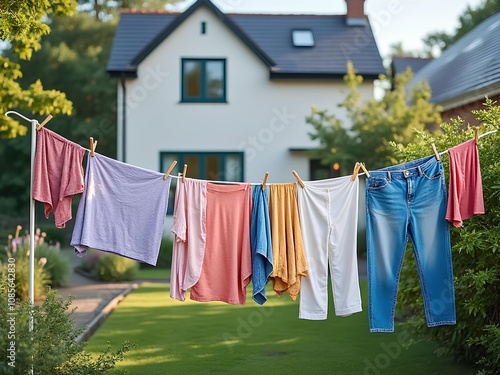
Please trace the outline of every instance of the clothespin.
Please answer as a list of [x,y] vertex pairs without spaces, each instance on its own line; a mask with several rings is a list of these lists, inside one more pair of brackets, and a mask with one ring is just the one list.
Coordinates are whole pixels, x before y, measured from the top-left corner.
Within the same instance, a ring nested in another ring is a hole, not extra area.
[[304,187],[305,186],[303,182],[296,171],[294,170],[293,169],[292,173],[297,180],[299,184],[303,189]]
[[174,160],[169,168],[165,174],[163,178],[165,180],[166,180],[172,171],[175,166],[176,166],[177,162],[178,161]]
[[360,163],[358,162],[356,162],[354,167],[352,177],[352,181],[355,181],[357,177],[360,167]]
[[477,125],[475,128],[475,144],[478,145],[479,143],[479,128]]
[[185,178],[187,170],[187,164],[184,164],[184,166],[182,176],[182,180],[183,184],[185,182]]
[[269,174],[269,172],[266,172],[265,176],[263,180],[262,187],[262,191],[264,191],[266,186],[267,181]]
[[38,131],[46,125],[53,117],[52,115],[49,115],[42,123],[38,125],[36,129],[38,130],[36,131]]
[[352,179],[352,181],[355,181],[358,175],[360,167],[362,169],[366,176],[367,177],[368,177],[369,179],[370,175],[364,164],[365,163],[356,162],[355,166],[353,170]]
[[97,140],[94,141],[93,137],[90,137],[90,154],[93,158],[94,156],[94,154],[97,143]]
[[368,177],[369,179],[370,175],[364,164],[365,163],[359,163],[360,166],[363,170],[367,178]]
[[438,160],[439,162],[440,158],[440,157],[436,147],[434,143],[432,143],[432,147],[437,161]]

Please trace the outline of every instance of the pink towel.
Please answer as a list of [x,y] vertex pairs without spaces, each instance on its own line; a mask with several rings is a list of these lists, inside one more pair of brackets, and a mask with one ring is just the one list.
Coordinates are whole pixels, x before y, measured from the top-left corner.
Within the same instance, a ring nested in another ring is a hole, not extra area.
[[478,150],[474,140],[470,140],[454,147],[449,150],[450,166],[450,171],[448,201],[446,219],[452,223],[455,227],[462,227],[462,221],[477,215],[485,213],[484,206],[483,193]]
[[79,145],[70,141],[59,135],[45,128],[43,128],[38,131],[36,151],[34,165],[33,190],[33,199],[37,200],[44,203],[44,207],[45,217],[48,218],[50,213],[53,212],[56,227],[60,228],[64,228],[67,221],[71,220],[72,216],[71,211],[71,205],[72,199],[75,194],[82,193],[84,189],[83,172],[82,164],[84,153],[84,149]]

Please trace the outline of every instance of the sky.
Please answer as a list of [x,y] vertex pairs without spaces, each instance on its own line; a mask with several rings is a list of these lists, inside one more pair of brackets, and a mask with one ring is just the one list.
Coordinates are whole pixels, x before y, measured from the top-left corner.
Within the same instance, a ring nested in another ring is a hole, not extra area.
[[[458,19],[468,6],[475,8],[484,0],[365,0],[365,12],[368,16],[373,29],[379,50],[382,56],[386,57],[390,51],[390,46],[395,43],[402,42],[404,50],[415,51],[421,51],[425,48],[422,39],[430,33],[437,32],[451,33],[459,26]],[[237,13],[270,13],[337,14],[345,14],[346,10],[345,0],[212,0],[222,11]],[[176,10],[183,10],[195,1],[187,0],[176,6]]]

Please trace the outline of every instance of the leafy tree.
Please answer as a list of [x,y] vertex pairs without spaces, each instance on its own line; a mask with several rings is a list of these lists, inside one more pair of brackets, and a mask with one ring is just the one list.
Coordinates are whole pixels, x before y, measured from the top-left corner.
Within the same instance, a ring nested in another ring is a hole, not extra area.
[[113,15],[117,14],[120,9],[132,9],[155,10],[165,10],[167,4],[176,2],[179,0],[78,0],[79,10],[81,11],[90,13],[96,20],[105,21],[110,19]]
[[[439,344],[438,354],[449,354],[456,358],[476,363],[482,367],[480,374],[494,375],[500,373],[500,301],[500,265],[498,258],[500,251],[500,186],[498,182],[500,171],[500,138],[498,133],[481,138],[478,146],[480,158],[484,200],[486,213],[466,220],[461,228],[451,227],[451,238],[457,321],[457,325],[431,328],[426,328],[422,297],[415,262],[410,250],[404,261],[399,287],[398,306],[400,313],[409,318],[404,325],[423,340],[436,340]],[[434,141],[439,150],[445,150],[474,137],[474,129],[469,126],[465,128],[463,121],[459,118],[442,124],[440,135],[433,135],[425,131],[419,131],[414,142],[406,146],[393,144],[401,162],[412,160],[428,155],[429,145]],[[485,109],[472,112],[481,123],[481,133],[500,129],[500,107],[487,98]],[[446,174],[449,170],[448,158],[444,154],[442,158]]]
[[397,42],[399,43],[394,43],[390,45],[390,50],[389,55],[392,57],[418,57],[418,53],[414,51],[409,51],[404,49],[402,42]]
[[[362,101],[362,96],[358,88],[363,80],[362,76],[356,75],[352,63],[347,64],[347,74],[343,77],[347,88],[347,97],[338,106],[345,110],[347,117],[352,124],[348,127],[340,117],[334,114],[330,114],[325,110],[318,110],[313,106],[312,114],[305,119],[315,128],[310,134],[311,139],[320,141],[320,148],[316,153],[325,165],[331,165],[336,162],[341,165],[343,174],[349,174],[356,162],[365,162],[368,168],[374,169],[392,164],[396,161],[395,152],[389,143],[392,141],[406,145],[414,139],[414,129],[423,130],[426,126],[440,123],[440,108],[429,102],[431,94],[427,84],[423,82],[412,88],[408,95],[405,86],[412,77],[411,70],[395,76],[394,91],[387,91],[381,101],[371,99]],[[386,81],[386,77],[382,75],[381,80]]]
[[[41,115],[56,114],[60,113],[70,114],[72,109],[71,104],[66,98],[64,94],[54,90],[44,90],[40,80],[36,80],[27,88],[22,88],[18,81],[22,74],[20,66],[4,56],[0,56],[0,90],[2,94],[0,101],[0,138],[13,137],[26,134],[28,128],[15,119],[2,115],[10,109],[26,110]],[[9,42],[13,52],[22,59],[26,60],[31,58],[33,51],[40,49],[40,38],[50,32],[50,26],[42,21],[44,17],[68,15],[74,11],[75,5],[72,0],[62,0],[48,1],[44,0],[20,1],[0,0],[0,39]]]
[[116,156],[116,113],[117,103],[116,90],[117,86],[116,81],[107,75],[106,69],[117,24],[116,19],[109,22],[98,22],[84,13],[78,13],[70,17],[63,17],[54,20],[51,25],[52,30],[51,34],[43,38],[41,50],[35,53],[30,61],[20,61],[24,75],[20,82],[23,84],[39,77],[43,77],[46,86],[58,90],[65,92],[69,100],[73,101],[73,112],[72,116],[61,121],[54,120],[48,124],[51,129],[79,144],[87,145],[91,135],[98,140],[98,151],[112,157]]
[[441,50],[445,50],[473,29],[484,20],[500,11],[500,0],[485,0],[476,8],[472,9],[469,5],[464,13],[459,18],[459,26],[455,32],[449,34],[442,32],[431,33],[424,38],[424,42],[431,50],[435,47],[437,47]]

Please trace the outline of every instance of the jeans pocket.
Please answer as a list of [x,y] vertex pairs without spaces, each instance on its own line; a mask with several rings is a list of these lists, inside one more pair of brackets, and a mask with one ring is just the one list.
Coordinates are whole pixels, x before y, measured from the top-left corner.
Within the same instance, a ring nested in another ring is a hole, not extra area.
[[428,180],[435,180],[440,178],[444,175],[444,171],[442,168],[438,168],[438,169],[433,168],[433,169],[423,172],[423,176]]
[[367,180],[367,183],[366,188],[369,190],[380,190],[387,186],[389,182],[387,178],[379,177],[372,177]]

